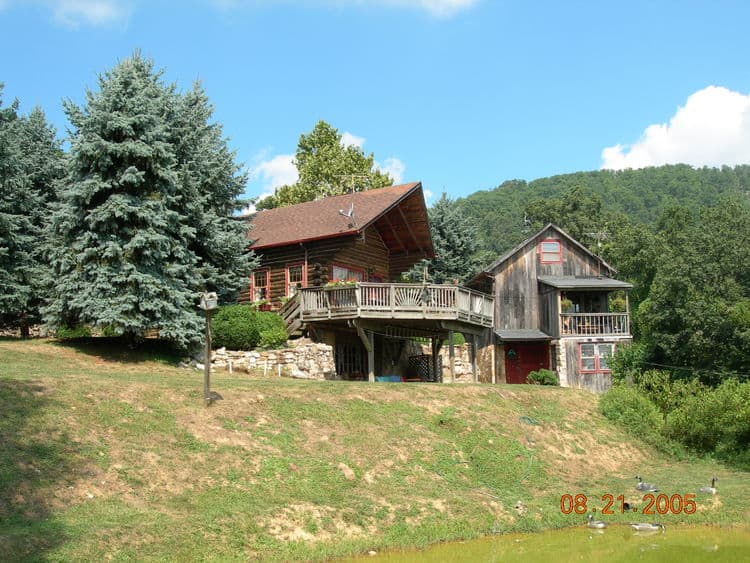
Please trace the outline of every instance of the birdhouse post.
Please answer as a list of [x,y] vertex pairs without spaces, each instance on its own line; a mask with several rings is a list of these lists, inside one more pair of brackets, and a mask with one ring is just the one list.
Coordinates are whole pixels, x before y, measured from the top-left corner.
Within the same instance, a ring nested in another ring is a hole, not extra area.
[[200,309],[204,310],[206,319],[205,334],[204,376],[204,402],[205,406],[210,406],[212,399],[210,388],[211,352],[211,314],[218,306],[218,298],[216,293],[212,292],[205,292],[201,294],[199,306]]

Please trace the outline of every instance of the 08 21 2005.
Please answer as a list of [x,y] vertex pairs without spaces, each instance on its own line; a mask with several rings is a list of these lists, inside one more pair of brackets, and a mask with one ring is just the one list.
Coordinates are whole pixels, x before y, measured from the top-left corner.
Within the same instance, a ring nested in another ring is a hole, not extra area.
[[[698,508],[695,501],[695,494],[689,493],[683,495],[679,494],[668,495],[647,493],[641,498],[645,505],[640,512],[645,515],[662,514],[694,514]],[[560,509],[563,514],[569,514],[573,512],[577,514],[584,514],[590,511],[588,497],[584,494],[562,494],[560,501]],[[639,512],[638,507],[631,507],[622,494],[615,496],[611,494],[605,494],[601,496],[601,502],[605,504],[601,510],[601,514],[613,514],[619,508],[620,513],[631,512]]]

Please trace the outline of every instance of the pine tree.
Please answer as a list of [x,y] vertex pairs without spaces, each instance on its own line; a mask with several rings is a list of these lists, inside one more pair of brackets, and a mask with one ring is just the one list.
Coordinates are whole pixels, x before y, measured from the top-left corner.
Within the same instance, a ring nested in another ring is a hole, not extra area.
[[244,184],[220,135],[221,128],[207,124],[211,112],[204,95],[196,101],[197,91],[184,96],[162,81],[163,72],[154,70],[153,63],[136,53],[99,77],[99,91],[87,93],[86,105],[81,108],[67,101],[64,108],[75,130],[71,139],[70,176],[61,194],[61,201],[53,217],[51,254],[53,295],[44,313],[50,326],[84,323],[106,328],[135,340],[150,328],[158,328],[160,336],[185,348],[200,342],[203,319],[196,307],[199,292],[219,288],[227,296],[247,274],[246,241],[239,234],[240,228],[227,217],[235,205],[235,196]]
[[207,290],[216,291],[224,302],[234,300],[239,292],[247,283],[247,275],[257,264],[257,259],[246,251],[247,243],[247,223],[231,218],[234,212],[244,207],[248,203],[239,199],[245,190],[247,175],[236,162],[236,153],[230,150],[222,133],[221,125],[211,122],[213,108],[199,83],[195,83],[192,89],[177,99],[176,125],[174,141],[177,153],[179,182],[186,197],[195,198],[199,204],[191,209],[196,213],[188,219],[197,229],[196,235],[191,242],[190,248],[199,258],[197,274],[205,280],[204,284]]
[[[44,225],[48,218],[48,204],[54,196],[54,185],[63,173],[61,150],[53,129],[47,123],[43,113],[37,108],[28,116],[18,116],[16,102],[10,108],[0,109],[0,324],[19,327],[24,338],[29,335],[29,324],[39,321],[39,307],[42,295],[46,264],[41,252]],[[0,103],[2,89],[0,84]]]
[[342,145],[342,136],[336,128],[321,120],[315,126],[311,132],[300,136],[296,153],[295,164],[298,170],[299,178],[295,184],[279,187],[275,194],[258,203],[258,209],[267,209],[311,201],[317,198],[362,191],[392,185],[392,179],[386,174],[376,169],[373,153],[366,155],[359,147]]
[[473,258],[478,246],[476,229],[453,200],[443,193],[439,201],[434,204],[428,211],[430,226],[436,257],[430,260],[423,260],[416,264],[405,276],[411,280],[420,282],[423,277],[423,268],[427,265],[431,283],[450,283],[456,280],[464,281],[473,274],[478,265]]

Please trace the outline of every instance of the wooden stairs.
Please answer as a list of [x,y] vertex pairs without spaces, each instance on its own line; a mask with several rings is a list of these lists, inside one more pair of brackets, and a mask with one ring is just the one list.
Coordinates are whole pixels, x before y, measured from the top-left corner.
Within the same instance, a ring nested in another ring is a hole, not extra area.
[[298,292],[284,304],[277,312],[282,318],[284,320],[287,331],[290,337],[302,336],[301,302],[301,296]]

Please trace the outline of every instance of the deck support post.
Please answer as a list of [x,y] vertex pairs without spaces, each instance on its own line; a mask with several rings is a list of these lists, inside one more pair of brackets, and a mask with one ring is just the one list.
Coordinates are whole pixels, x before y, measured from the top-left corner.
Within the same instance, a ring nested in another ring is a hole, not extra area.
[[431,339],[431,354],[432,372],[435,378],[435,382],[439,382],[440,378],[438,372],[438,354],[439,350],[438,343],[438,338],[433,336]]
[[375,382],[375,375],[374,368],[375,364],[374,343],[374,338],[375,336],[373,331],[365,331],[369,342],[369,348],[367,349],[368,357],[368,382]]
[[471,343],[471,355],[472,371],[472,375],[473,383],[478,383],[477,370],[477,336],[472,334]]
[[454,331],[449,330],[448,334],[449,348],[450,377],[450,381],[452,384],[455,380],[455,360],[454,337]]

